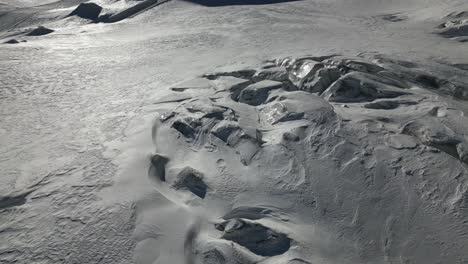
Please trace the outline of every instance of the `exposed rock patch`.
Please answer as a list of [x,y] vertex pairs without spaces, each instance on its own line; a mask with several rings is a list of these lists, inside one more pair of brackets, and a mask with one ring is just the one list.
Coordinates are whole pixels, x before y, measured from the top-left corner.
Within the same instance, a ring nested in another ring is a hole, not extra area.
[[468,17],[468,11],[454,11],[456,12],[452,12],[446,15],[446,17],[451,19],[458,18]]
[[394,13],[390,14],[386,14],[378,16],[376,17],[383,20],[391,22],[399,22],[403,21],[407,19],[408,18],[404,16],[400,13]]
[[385,110],[390,110],[398,108],[402,106],[416,105],[418,103],[414,101],[394,100],[381,100],[383,101],[379,101],[370,103],[364,105],[364,107],[368,109]]
[[202,123],[198,121],[193,119],[187,118],[185,119],[179,119],[174,122],[172,126],[175,129],[187,138],[194,138],[196,135],[196,128]]
[[130,18],[139,14],[149,9],[164,3],[168,2],[168,0],[144,0],[142,1],[141,1],[137,4],[116,13],[109,13],[99,16],[98,20],[99,22],[108,23],[113,23],[121,21]]
[[285,235],[274,231],[260,224],[248,222],[240,219],[232,219],[225,222],[223,226],[217,227],[224,231],[222,238],[228,240],[232,241],[248,249],[257,255],[266,256],[273,256],[282,254],[290,248],[291,240]]
[[17,40],[15,39],[11,39],[9,40],[4,42],[4,44],[16,44],[21,43]]
[[468,64],[462,63],[456,63],[458,64],[453,64],[454,67],[464,70],[468,71]]
[[355,102],[372,101],[381,98],[394,98],[409,93],[400,89],[378,81],[368,74],[356,72],[346,74],[323,92],[322,97],[326,98],[328,101],[339,102]]
[[208,187],[204,182],[202,173],[190,167],[185,167],[180,171],[172,185],[176,190],[184,189],[188,190],[197,196],[201,198],[205,198]]
[[466,12],[457,12],[447,17],[452,18],[452,19],[445,22],[439,25],[436,33],[446,38],[450,38],[457,41],[462,42],[466,42],[468,39],[468,17],[466,16]]
[[27,196],[33,191],[31,190],[25,192],[13,194],[5,196],[0,196],[0,210],[12,207],[20,206],[26,203]]
[[336,67],[330,67],[328,68],[323,68],[316,71],[313,78],[305,79],[301,84],[300,89],[313,93],[321,93],[324,91],[332,84],[340,78],[341,74],[340,70]]
[[40,36],[49,34],[54,32],[54,30],[41,26],[40,26],[27,33],[26,36]]
[[294,259],[293,259],[289,261],[288,260],[288,264],[311,264],[310,262],[300,259],[296,258]]
[[232,138],[236,136],[238,132],[239,134],[241,129],[240,129],[239,125],[235,122],[231,121],[222,121],[219,123],[214,127],[213,128],[211,132],[213,134],[220,139],[227,143],[231,143],[231,146],[237,139]]
[[165,174],[166,168],[166,164],[167,164],[169,160],[168,158],[164,156],[159,154],[156,154],[152,156],[151,161],[152,168],[151,173],[152,175],[161,181],[166,181],[166,172]]
[[71,12],[68,16],[76,16],[94,21],[97,21],[101,12],[103,8],[95,3],[90,2],[88,3],[82,3],[77,6],[76,9]]
[[280,82],[264,80],[253,84],[248,86],[241,91],[239,97],[239,102],[244,103],[255,106],[259,105],[265,102],[268,97],[268,95],[271,90],[278,89],[282,88],[284,86]]
[[202,76],[210,80],[215,80],[219,78],[220,77],[224,77],[228,76],[233,77],[244,79],[250,79],[255,75],[256,71],[257,70],[249,69],[241,69],[243,70],[239,70],[230,72],[219,72],[211,74],[206,74]]
[[279,3],[286,2],[299,1],[297,0],[188,0],[188,1],[196,3],[202,5],[210,7],[228,6],[235,5],[265,5]]
[[252,77],[253,81],[269,80],[274,81],[282,82],[289,81],[288,71],[284,68],[275,66],[269,68],[258,70]]

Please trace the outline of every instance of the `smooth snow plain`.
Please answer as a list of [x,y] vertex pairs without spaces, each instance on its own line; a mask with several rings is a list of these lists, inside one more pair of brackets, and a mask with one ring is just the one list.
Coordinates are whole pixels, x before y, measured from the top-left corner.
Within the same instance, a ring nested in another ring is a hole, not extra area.
[[242,1],[163,1],[101,0],[91,1],[101,7],[78,12],[85,17],[69,16],[84,0],[48,1],[0,1],[0,219],[0,263],[157,263],[162,264],[195,263],[277,263],[468,263],[468,119],[468,43],[468,2],[455,0],[347,0],[259,1],[247,4]]

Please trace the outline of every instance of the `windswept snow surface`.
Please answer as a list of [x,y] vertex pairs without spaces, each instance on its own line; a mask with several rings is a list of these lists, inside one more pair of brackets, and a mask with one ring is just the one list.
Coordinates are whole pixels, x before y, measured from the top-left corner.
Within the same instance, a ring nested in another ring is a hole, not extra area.
[[[131,0],[101,0],[92,2],[103,8],[90,18],[69,15],[85,0],[25,1],[0,1],[0,263],[133,263],[186,264],[411,263],[468,263],[468,44],[464,42],[468,3],[460,0],[359,0],[241,1],[176,0],[159,3]],[[111,17],[117,14],[121,21],[103,24],[100,16]]]

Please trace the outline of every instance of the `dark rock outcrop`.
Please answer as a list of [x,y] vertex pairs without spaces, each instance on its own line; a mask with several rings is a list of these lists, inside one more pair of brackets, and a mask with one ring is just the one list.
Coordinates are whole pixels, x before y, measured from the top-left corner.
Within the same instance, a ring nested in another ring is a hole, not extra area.
[[54,32],[54,30],[41,26],[40,26],[27,33],[26,36],[40,36],[49,34],[53,32]]
[[248,249],[255,254],[263,256],[273,256],[282,254],[290,248],[291,240],[285,234],[279,233],[269,228],[257,223],[248,222],[241,219],[232,219],[225,222],[223,226],[219,224],[217,228],[224,231],[222,238],[228,240],[232,241]]
[[11,39],[9,40],[4,42],[4,44],[16,44],[21,43],[17,40],[15,39]]
[[71,12],[68,16],[76,16],[94,21],[97,21],[101,12],[103,8],[100,6],[94,3],[80,3],[82,4],[78,5],[76,9]]
[[182,189],[186,189],[188,190],[197,196],[201,198],[205,198],[208,187],[204,182],[202,173],[190,167],[186,167],[180,171],[175,181],[172,186],[177,190]]

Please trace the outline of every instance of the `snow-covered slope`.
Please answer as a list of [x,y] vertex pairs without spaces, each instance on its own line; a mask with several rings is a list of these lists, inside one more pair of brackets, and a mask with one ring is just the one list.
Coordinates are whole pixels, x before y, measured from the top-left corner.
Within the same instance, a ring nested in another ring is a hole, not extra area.
[[[169,1],[159,5],[143,1],[94,1],[100,8],[87,11],[95,20],[69,14],[83,1],[0,1],[0,263],[432,263],[466,263],[468,259],[467,217],[468,105],[468,44],[464,42],[468,5],[465,1],[401,0],[310,0],[243,5],[236,1]],[[116,22],[107,18],[119,14],[122,19]]]

